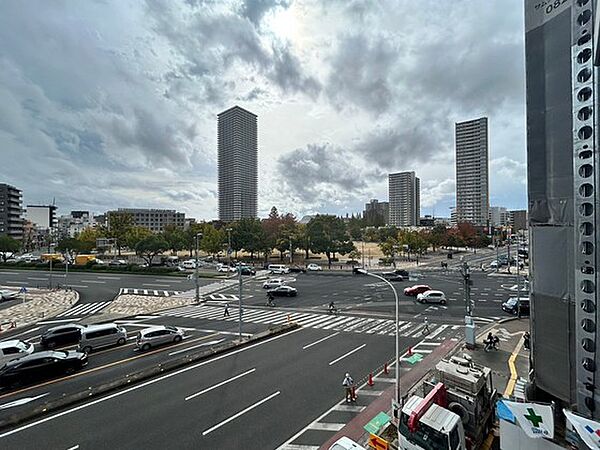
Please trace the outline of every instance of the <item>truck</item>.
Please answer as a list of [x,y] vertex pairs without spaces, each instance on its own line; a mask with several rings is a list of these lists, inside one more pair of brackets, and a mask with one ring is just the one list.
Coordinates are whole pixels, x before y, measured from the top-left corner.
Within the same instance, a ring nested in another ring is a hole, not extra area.
[[40,256],[41,261],[44,262],[48,262],[50,261],[55,262],[63,262],[64,259],[61,253],[45,253]]
[[86,265],[88,262],[97,260],[96,259],[96,255],[86,254],[80,254],[75,257],[75,264],[78,265]]
[[474,450],[479,448],[493,426],[495,419],[494,410],[497,394],[492,382],[491,370],[487,367],[473,363],[467,354],[463,357],[452,356],[449,360],[441,360],[421,385],[423,395],[414,394],[404,404],[401,410],[398,426],[399,434],[399,450]]

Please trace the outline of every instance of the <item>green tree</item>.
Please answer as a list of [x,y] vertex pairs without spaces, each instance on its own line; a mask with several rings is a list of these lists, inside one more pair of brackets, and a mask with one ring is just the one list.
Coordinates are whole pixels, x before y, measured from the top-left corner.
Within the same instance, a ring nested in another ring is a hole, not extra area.
[[306,224],[302,224],[298,223],[296,226],[295,237],[295,242],[297,243],[297,247],[303,250],[305,254],[305,260],[309,260],[310,242],[310,236],[308,232],[308,228]]
[[365,221],[359,217],[352,216],[348,222],[347,227],[348,232],[353,240],[359,240],[363,238],[363,233]]
[[194,253],[196,246],[196,237],[197,233],[203,232],[204,223],[191,223],[188,227],[183,233],[184,246],[189,252],[189,256],[192,257]]
[[291,245],[292,258],[293,260],[293,253],[297,247],[301,247],[302,243],[302,237],[298,235],[298,225],[295,216],[289,213],[288,214],[280,216],[280,223],[275,244],[275,246],[280,253],[280,259],[283,260],[283,253],[289,251]]
[[163,236],[155,234],[150,234],[138,242],[135,247],[136,254],[141,257],[145,260],[149,267],[152,266],[152,262],[155,257],[160,254],[169,249],[169,245]]
[[87,227],[80,233],[75,237],[79,242],[79,247],[81,252],[90,252],[97,247],[96,246],[97,239],[105,237],[100,228]]
[[317,215],[309,222],[307,227],[311,242],[310,245],[311,251],[315,253],[325,253],[328,259],[328,264],[331,268],[332,257],[337,253],[346,254],[352,251],[354,247],[346,230],[345,224],[343,220],[335,216],[329,215]]
[[108,212],[107,217],[108,225],[102,231],[106,238],[114,239],[117,248],[119,257],[121,254],[121,249],[126,245],[126,237],[128,233],[134,225],[133,215],[123,212]]
[[0,251],[2,254],[3,261],[6,262],[9,253],[15,253],[21,248],[21,243],[17,240],[9,236],[5,235],[0,235]]
[[217,255],[226,245],[227,238],[226,234],[224,230],[220,230],[216,228],[211,224],[204,224],[202,233],[203,233],[202,237],[200,241],[200,248],[208,254],[213,255]]
[[55,251],[56,250],[64,254],[68,251],[71,251],[77,253],[84,252],[83,248],[85,245],[85,243],[76,238],[67,237],[60,240],[55,247]]
[[187,244],[186,239],[186,235],[182,229],[174,225],[167,225],[164,230],[162,234],[164,238],[167,242],[171,251],[175,253],[186,248]]
[[123,244],[129,248],[135,250],[138,243],[145,239],[154,234],[147,228],[138,226],[134,226],[129,228],[123,238]]
[[254,258],[254,253],[265,250],[266,235],[259,219],[245,218],[240,220],[233,226],[232,237],[232,248],[237,251],[242,249],[250,253],[251,258]]

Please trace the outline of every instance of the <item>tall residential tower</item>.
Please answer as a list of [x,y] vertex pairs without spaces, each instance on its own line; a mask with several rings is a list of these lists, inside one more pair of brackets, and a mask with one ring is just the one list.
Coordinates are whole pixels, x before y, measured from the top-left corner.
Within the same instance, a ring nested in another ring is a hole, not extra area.
[[487,117],[477,119],[455,124],[456,156],[456,222],[468,222],[476,226],[487,226],[489,211],[488,143],[488,122]]
[[418,226],[420,218],[420,179],[416,177],[415,172],[401,172],[399,173],[389,174],[389,224],[393,226]]
[[218,204],[219,220],[229,222],[245,218],[256,218],[257,214],[258,183],[257,168],[257,116],[250,112],[238,106],[234,106],[218,115]]
[[1,183],[0,186],[0,235],[7,235],[17,240],[21,240],[23,236],[22,202],[22,191],[13,186]]

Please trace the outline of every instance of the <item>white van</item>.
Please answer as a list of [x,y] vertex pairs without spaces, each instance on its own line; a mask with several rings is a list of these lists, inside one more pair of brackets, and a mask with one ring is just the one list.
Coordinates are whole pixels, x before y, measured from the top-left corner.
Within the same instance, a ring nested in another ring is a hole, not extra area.
[[270,264],[268,267],[269,272],[272,274],[287,274],[290,272],[289,268],[284,265],[278,264]]
[[190,260],[187,260],[182,263],[182,267],[185,269],[191,270],[196,268],[196,264],[195,260]]
[[79,344],[79,349],[85,353],[89,353],[98,348],[116,345],[125,345],[127,338],[127,334],[126,329],[114,323],[109,323],[107,324],[91,325],[81,330],[81,338]]

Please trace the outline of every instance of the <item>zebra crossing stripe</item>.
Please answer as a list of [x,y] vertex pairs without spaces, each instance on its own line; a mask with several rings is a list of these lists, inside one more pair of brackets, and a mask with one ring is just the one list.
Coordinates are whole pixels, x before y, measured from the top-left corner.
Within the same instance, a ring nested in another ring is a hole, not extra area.
[[85,303],[83,304],[77,305],[66,311],[56,316],[57,317],[75,317],[85,315],[90,315],[95,313],[103,309],[111,303],[109,300],[104,302]]

